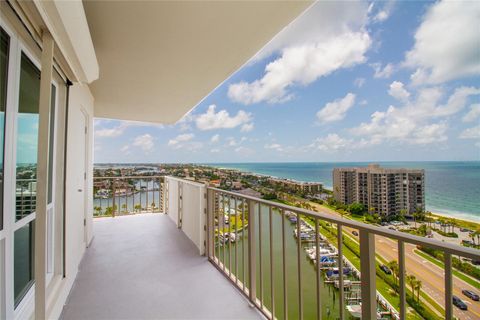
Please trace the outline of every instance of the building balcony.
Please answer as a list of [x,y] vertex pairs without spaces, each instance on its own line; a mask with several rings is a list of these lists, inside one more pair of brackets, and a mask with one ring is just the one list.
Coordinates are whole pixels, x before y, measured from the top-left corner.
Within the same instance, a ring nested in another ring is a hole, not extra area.
[[111,218],[99,218],[94,220],[94,238],[87,250],[79,269],[75,285],[61,315],[63,319],[190,319],[194,318],[211,319],[261,319],[260,313],[254,308],[249,307],[248,301],[212,264],[208,263],[206,257],[199,255],[196,247],[167,215],[159,213],[141,213],[141,214]]
[[[116,218],[100,217],[94,221],[94,238],[81,264],[75,285],[62,314],[63,319],[146,318],[230,318],[307,319],[321,318],[406,319],[420,315],[410,305],[416,294],[410,290],[409,274],[422,281],[424,292],[435,298],[441,309],[434,309],[433,317],[444,318],[475,319],[479,311],[477,304],[469,304],[466,311],[453,306],[453,296],[461,296],[462,289],[477,290],[474,286],[456,277],[453,271],[452,256],[459,256],[469,259],[479,259],[478,250],[450,244],[366,224],[320,212],[315,212],[209,187],[203,184],[171,177],[142,177],[112,178],[100,178],[111,182],[102,185],[122,185],[123,189],[131,189],[132,193],[117,193],[110,189],[110,196],[98,197],[94,203],[94,212],[108,213]],[[438,250],[444,254],[443,267],[432,266],[415,255],[418,245]],[[386,284],[394,278],[381,270],[380,265],[397,260],[396,280],[399,294],[391,294]],[[152,198],[158,204],[149,206]]]

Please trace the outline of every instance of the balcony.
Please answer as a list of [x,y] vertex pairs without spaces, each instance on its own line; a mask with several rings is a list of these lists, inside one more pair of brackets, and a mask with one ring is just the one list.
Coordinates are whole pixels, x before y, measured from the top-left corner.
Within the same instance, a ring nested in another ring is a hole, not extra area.
[[[310,319],[319,318],[408,319],[418,314],[409,307],[416,294],[411,292],[407,272],[423,282],[423,290],[445,309],[434,311],[433,318],[475,319],[479,312],[477,304],[471,304],[466,312],[452,306],[453,295],[461,296],[461,289],[477,289],[453,275],[452,256],[479,259],[478,250],[454,245],[361,223],[329,214],[310,211],[210,187],[194,182],[171,177],[153,177],[128,177],[129,183],[122,182],[122,178],[108,178],[111,190],[120,185],[131,192],[113,192],[98,201],[105,201],[108,209],[93,210],[99,212],[109,212],[117,218],[97,218],[94,224],[95,238],[82,263],[76,285],[63,312],[63,319],[134,318],[233,318]],[[387,295],[377,254],[385,259],[398,261],[397,280],[398,293],[395,304]],[[444,258],[444,267],[433,266],[435,270],[427,268],[425,262],[414,254],[415,246],[422,246],[442,251]],[[156,200],[158,204],[149,206],[147,198]],[[352,256],[356,250],[359,257]],[[153,210],[159,206],[164,210]]]
[[82,261],[76,283],[64,308],[62,319],[156,319],[161,318],[176,319],[196,318],[239,319],[256,319],[261,318],[256,309],[249,307],[247,299],[237,290],[208,262],[206,257],[199,255],[196,247],[176,226],[168,216],[160,213],[144,213],[133,216],[124,216],[113,218],[97,218],[94,223],[94,238]]

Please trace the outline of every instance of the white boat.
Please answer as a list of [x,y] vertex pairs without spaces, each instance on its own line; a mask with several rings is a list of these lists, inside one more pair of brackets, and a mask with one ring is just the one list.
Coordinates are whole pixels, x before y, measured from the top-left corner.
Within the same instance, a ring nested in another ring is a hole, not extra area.
[[[346,308],[347,310],[353,318],[358,319],[362,319],[362,311],[361,304],[357,304],[359,305],[347,305]],[[378,312],[377,313],[377,319],[382,319],[382,315]]]
[[357,319],[361,319],[362,317],[362,309],[360,304],[356,305],[347,305],[346,308],[347,310],[353,318]]

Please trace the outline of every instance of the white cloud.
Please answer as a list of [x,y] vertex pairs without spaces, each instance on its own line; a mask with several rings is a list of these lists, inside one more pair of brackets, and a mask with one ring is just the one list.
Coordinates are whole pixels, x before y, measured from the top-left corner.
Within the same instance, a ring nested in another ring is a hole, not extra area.
[[194,138],[194,134],[188,133],[190,134],[181,134],[176,137],[176,138],[168,140],[168,146],[175,146],[181,144],[182,142],[186,142],[191,140]]
[[226,110],[220,110],[219,112],[215,112],[216,106],[211,104],[205,114],[198,115],[195,119],[196,125],[198,129],[203,130],[226,129],[230,129],[245,124],[250,123],[252,119],[251,113],[248,113],[242,110],[238,111],[238,112],[235,116],[231,116]]
[[[165,126],[161,124],[148,123],[131,121],[120,121],[104,120],[100,119],[95,121],[95,132],[94,134],[96,138],[112,138],[117,137],[123,134],[127,128],[134,127],[151,127],[162,128]],[[105,127],[105,125],[111,125],[111,123],[119,123],[112,127]]]
[[281,144],[275,143],[271,143],[273,144],[267,144],[263,147],[266,149],[270,149],[273,150],[280,151],[280,152],[284,150],[284,149]]
[[340,137],[337,133],[331,133],[326,136],[315,139],[313,143],[308,147],[322,151],[337,151],[342,149],[349,148],[352,144],[353,140]]
[[234,140],[236,139],[232,137],[228,137],[227,140],[227,146],[232,147],[233,147],[237,146],[241,144],[245,141],[248,139],[246,137],[242,137],[238,140],[240,141]]
[[368,3],[359,1],[317,1],[306,11],[292,23],[285,28],[275,37],[259,52],[255,56],[252,60],[254,62],[263,59],[288,47],[301,45],[329,37],[334,37],[343,33],[347,30],[358,30],[365,26],[368,21]]
[[480,125],[477,125],[477,126],[465,129],[460,135],[459,137],[462,139],[480,139]]
[[465,114],[463,118],[462,117],[463,122],[472,122],[479,118],[480,118],[480,104],[474,104],[470,106],[470,108],[469,112]]
[[480,12],[480,5],[475,1],[441,1],[432,5],[427,12],[420,26],[416,31],[414,47],[406,55],[405,65],[417,69],[411,77],[414,84],[436,84],[463,77],[480,75],[480,38],[478,34],[478,28]]
[[440,123],[435,123],[419,127],[413,134],[413,139],[410,140],[414,144],[428,144],[438,142],[446,141],[447,139],[446,131],[448,127],[444,121]]
[[124,145],[120,150],[122,153],[126,153],[129,152],[130,146],[128,145]]
[[305,86],[341,68],[349,68],[366,60],[365,54],[371,44],[371,40],[365,28],[367,20],[367,4],[358,2],[318,2],[300,18],[269,44],[262,54],[270,53],[279,51],[279,57],[265,66],[265,72],[262,78],[249,82],[242,81],[229,86],[228,95],[231,100],[248,105],[264,101],[271,103],[277,103],[289,100],[293,97],[291,89],[296,86]]
[[368,137],[372,143],[378,143],[385,140],[403,142],[411,144],[424,144],[444,141],[447,139],[446,135],[447,125],[446,118],[461,111],[465,106],[469,96],[480,94],[480,88],[464,87],[460,87],[453,92],[445,103],[441,104],[444,94],[443,90],[439,88],[424,88],[418,91],[415,101],[411,99],[402,101],[403,105],[399,107],[391,106],[385,111],[377,111],[372,114],[370,122],[363,122],[357,127],[352,129],[352,133],[361,136]]
[[333,122],[341,120],[344,118],[348,110],[354,105],[355,99],[355,94],[349,92],[345,97],[333,101],[326,104],[321,110],[317,112],[316,116],[321,123]]
[[293,96],[289,91],[289,88],[296,85],[308,85],[323,76],[327,76],[334,71],[341,68],[347,68],[366,60],[364,55],[370,44],[370,38],[366,32],[348,32],[340,36],[316,43],[312,43],[299,46],[291,47],[284,49],[281,57],[265,66],[265,74],[261,79],[248,83],[244,81],[230,85],[228,92],[229,98],[236,102],[242,103],[246,105],[263,101],[274,103],[282,102],[290,100]]
[[252,123],[248,123],[243,125],[242,126],[240,131],[243,132],[249,132],[253,130],[254,128],[254,124]]
[[393,64],[389,63],[383,67],[381,63],[373,63],[369,65],[374,69],[374,78],[388,78],[392,75],[395,70],[395,68]]
[[249,156],[255,153],[256,152],[252,149],[247,147],[241,146],[239,147],[237,147],[234,151],[239,154],[243,156]]
[[220,151],[220,149],[216,148],[212,149],[209,151],[212,153],[219,153]]
[[210,141],[211,143],[215,143],[219,142],[220,138],[220,135],[219,134],[215,134],[215,135],[211,137]]
[[135,138],[132,144],[132,145],[140,148],[145,152],[150,152],[154,147],[153,137],[149,134],[143,134],[145,135],[138,136]]
[[354,85],[359,88],[363,87],[364,83],[365,85],[366,80],[365,78],[359,77],[354,80]]
[[404,88],[404,84],[403,83],[398,81],[395,81],[390,84],[389,92],[388,90],[389,95],[390,95],[396,99],[402,101],[407,101],[410,95],[410,93]]
[[385,1],[385,2],[382,8],[379,9],[372,19],[375,22],[383,22],[389,18],[391,14],[394,5],[394,1]]

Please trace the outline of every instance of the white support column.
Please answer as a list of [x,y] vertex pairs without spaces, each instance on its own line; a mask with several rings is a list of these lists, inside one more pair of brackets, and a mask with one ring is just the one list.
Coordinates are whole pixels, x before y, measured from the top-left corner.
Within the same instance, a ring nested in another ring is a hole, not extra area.
[[366,230],[360,229],[360,246],[361,278],[361,288],[362,310],[362,319],[376,319],[376,312],[377,308],[376,299],[376,281],[375,258],[375,246],[374,235]]
[[36,216],[35,227],[35,250],[34,254],[35,268],[34,276],[35,282],[35,320],[46,319],[46,231],[47,226],[46,219],[47,210],[48,168],[49,128],[51,101],[51,92],[53,57],[54,41],[49,31],[43,30],[42,39],[43,44],[41,62],[41,71],[39,109],[38,147],[37,170]]

